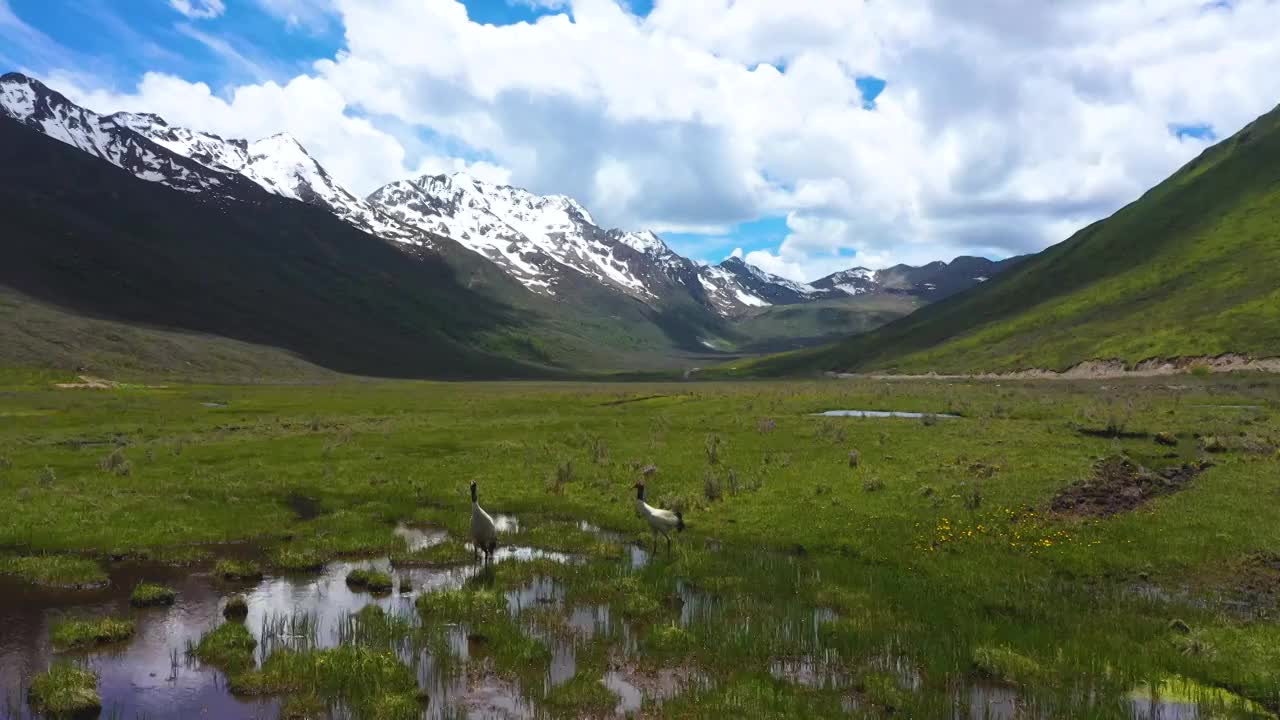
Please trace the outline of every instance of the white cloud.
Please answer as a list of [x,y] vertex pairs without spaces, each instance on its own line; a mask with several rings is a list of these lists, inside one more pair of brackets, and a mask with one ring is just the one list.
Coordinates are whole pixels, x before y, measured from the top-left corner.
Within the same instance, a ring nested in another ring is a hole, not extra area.
[[[206,86],[150,75],[135,92],[111,99],[201,127],[252,136],[288,129],[341,179],[361,191],[425,168],[491,173],[538,192],[573,194],[605,224],[713,233],[762,216],[787,215],[789,234],[779,246],[745,256],[774,273],[809,280],[843,267],[1035,251],[1132,199],[1198,153],[1206,143],[1169,134],[1169,122],[1205,122],[1225,137],[1280,100],[1280,45],[1272,37],[1280,22],[1280,2],[1239,0],[1229,8],[1210,8],[1201,0],[1108,1],[1000,0],[975,5],[944,0],[900,0],[872,3],[837,0],[658,0],[651,15],[639,19],[615,0],[570,0],[571,12],[508,26],[477,25],[455,0],[256,0],[289,23],[334,16],[344,28],[346,48],[289,83],[248,85],[217,98]],[[855,80],[871,74],[889,81],[873,112],[865,109]],[[476,164],[451,158],[459,147],[493,162]],[[418,148],[421,130],[440,144]]]
[[226,9],[223,0],[169,0],[170,6],[183,15],[192,19],[209,19],[218,17],[224,14]]

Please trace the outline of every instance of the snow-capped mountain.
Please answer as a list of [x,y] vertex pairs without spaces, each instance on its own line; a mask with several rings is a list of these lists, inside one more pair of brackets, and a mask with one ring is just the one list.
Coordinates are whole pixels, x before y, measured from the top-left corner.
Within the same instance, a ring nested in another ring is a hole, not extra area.
[[171,152],[111,117],[105,117],[80,107],[38,82],[19,74],[11,73],[0,77],[0,112],[16,121],[128,171],[142,179],[162,183],[185,192],[231,195],[245,182],[239,176],[213,170],[185,156]]
[[572,301],[583,283],[600,285],[660,310],[672,303],[694,303],[723,318],[734,318],[767,306],[796,304],[875,292],[905,292],[927,296],[949,294],[996,274],[1000,265],[978,258],[957,258],[949,275],[947,263],[933,263],[923,268],[897,267],[875,272],[856,267],[806,285],[772,275],[735,257],[714,266],[695,262],[676,253],[655,233],[601,228],[582,204],[564,195],[541,196],[520,188],[483,182],[466,174],[425,176],[391,183],[362,199],[345,189],[290,135],[280,134],[252,142],[170,125],[157,115],[123,112],[104,116],[79,106],[35,80],[17,73],[0,76],[0,113],[124,169],[145,180],[224,201],[248,199],[260,190],[322,208],[353,226],[386,241],[441,251],[456,244],[485,258],[533,292]]
[[450,176],[438,175],[396,182],[379,189],[366,198],[370,204],[404,224],[452,238],[469,249],[493,261],[533,291],[556,294],[566,280],[565,272],[585,276],[645,302],[660,302],[674,292],[684,293],[725,317],[736,315],[755,307],[807,301],[830,293],[768,274],[735,258],[716,266],[700,265],[674,252],[654,233],[601,228],[579,202],[562,195],[540,196],[518,188],[487,183],[461,172]]
[[846,270],[831,274],[812,283],[812,287],[837,290],[851,296],[855,296],[880,291],[882,288],[875,278],[875,272],[864,267],[856,267]]

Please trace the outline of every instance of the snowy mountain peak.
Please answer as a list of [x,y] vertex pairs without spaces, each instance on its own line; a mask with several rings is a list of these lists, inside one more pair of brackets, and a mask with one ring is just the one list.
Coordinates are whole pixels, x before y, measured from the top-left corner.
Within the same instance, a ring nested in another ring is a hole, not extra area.
[[641,253],[651,255],[664,255],[673,253],[669,247],[652,231],[636,232],[622,232],[619,237],[619,241]]

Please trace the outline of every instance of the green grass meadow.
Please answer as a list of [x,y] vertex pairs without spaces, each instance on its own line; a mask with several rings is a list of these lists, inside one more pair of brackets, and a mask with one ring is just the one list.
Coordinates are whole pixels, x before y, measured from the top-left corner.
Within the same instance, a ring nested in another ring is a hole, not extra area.
[[[265,573],[309,568],[340,557],[390,556],[408,564],[469,562],[457,543],[415,555],[392,530],[398,523],[438,527],[465,538],[472,479],[487,510],[520,517],[519,543],[579,555],[583,563],[499,562],[488,582],[501,590],[544,576],[559,582],[570,599],[606,604],[636,629],[634,662],[702,680],[644,713],[677,717],[971,716],[974,689],[999,688],[1051,717],[1130,717],[1143,697],[1188,698],[1208,717],[1264,717],[1280,709],[1280,380],[1262,376],[1197,376],[1081,382],[850,381],[634,384],[359,382],[281,386],[127,386],[106,390],[54,390],[55,374],[0,373],[0,571],[26,582],[57,586],[100,583],[114,556],[211,565],[223,559],[217,542],[250,540]],[[231,687],[279,694],[301,705],[344,699],[366,716],[408,717],[420,711],[410,683],[377,652],[397,633],[421,632],[376,616],[353,620],[351,651],[271,658],[259,668],[234,653],[253,649],[243,637],[211,636],[200,648],[236,671]],[[515,619],[495,609],[491,590],[470,587],[417,601],[425,628],[446,620],[472,623],[485,640],[487,662],[516,678],[551,661],[538,633],[563,631],[563,618],[535,608]],[[1051,512],[1058,491],[1088,479],[1098,461],[1120,454],[1153,471],[1206,460],[1212,464],[1184,487],[1107,518]],[[553,717],[608,712],[614,702],[599,681],[616,649],[601,639],[579,654],[578,675],[535,703]],[[634,514],[632,485],[650,463],[649,502],[682,510],[689,529],[642,568],[626,568],[620,543],[651,539]],[[813,417],[833,408],[955,414],[958,418],[877,419]],[[379,667],[382,693],[356,695],[334,667]],[[789,668],[818,656],[840,682],[812,682]],[[619,534],[604,541],[579,522]]]

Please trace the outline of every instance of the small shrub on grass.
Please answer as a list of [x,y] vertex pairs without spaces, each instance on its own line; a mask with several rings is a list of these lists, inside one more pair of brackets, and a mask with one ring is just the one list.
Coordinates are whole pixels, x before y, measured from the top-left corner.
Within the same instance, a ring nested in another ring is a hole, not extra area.
[[859,451],[855,449],[849,451],[848,458],[848,466],[851,468],[856,468],[859,466],[861,457]]
[[603,438],[595,437],[590,440],[589,449],[594,463],[598,465],[607,465],[609,460],[609,454],[607,442]]
[[393,587],[393,580],[389,574],[376,570],[364,568],[357,568],[349,572],[346,578],[347,584],[354,588],[365,589],[374,593],[383,593],[390,592]]
[[240,620],[246,617],[248,613],[248,606],[246,598],[242,595],[237,594],[228,598],[222,612],[223,616],[229,620]]
[[571,461],[567,460],[557,466],[554,474],[548,483],[547,489],[550,492],[557,495],[563,494],[564,486],[573,481],[573,469]]
[[0,574],[12,575],[32,584],[58,588],[85,588],[102,586],[108,581],[107,576],[97,562],[86,558],[66,555],[42,555],[44,556],[0,557]]
[[56,648],[64,650],[73,649],[82,649],[119,642],[129,639],[134,634],[134,623],[128,620],[105,617],[92,620],[70,620],[61,622],[54,626],[51,634],[53,643]]
[[1204,452],[1213,453],[1222,453],[1228,450],[1226,443],[1218,437],[1214,436],[1203,436],[1199,439],[1200,447]]
[[204,663],[221,669],[229,673],[233,673],[253,667],[253,654],[257,641],[243,624],[236,622],[225,622],[214,629],[203,634],[194,650],[194,655]]
[[257,581],[263,577],[262,571],[256,564],[249,561],[242,561],[225,559],[217,562],[214,568],[214,574],[224,580],[231,581]]
[[978,510],[982,504],[983,498],[983,494],[980,484],[974,483],[973,485],[965,489],[961,492],[963,502],[966,509],[971,510]]
[[12,463],[10,459],[4,456],[0,456],[0,472],[9,471],[12,467]]
[[704,496],[709,502],[716,502],[722,499],[723,493],[721,483],[718,477],[708,469],[704,476],[704,484],[703,488]]
[[715,465],[719,463],[719,458],[720,448],[722,444],[721,438],[718,435],[712,434],[707,437],[705,445],[705,451],[709,465]]
[[105,472],[109,472],[121,476],[128,476],[131,472],[131,465],[126,457],[122,448],[117,447],[101,460],[99,462],[99,469]]
[[30,703],[37,711],[51,717],[96,717],[101,709],[101,700],[97,690],[97,676],[89,669],[66,661],[53,664],[47,671],[34,677],[29,692]]
[[863,488],[865,492],[879,492],[885,488],[885,483],[878,478],[873,477],[864,481]]
[[176,598],[176,592],[172,589],[162,585],[144,582],[137,585],[131,595],[130,602],[135,607],[152,607],[173,605]]
[[938,418],[936,414],[932,413],[924,413],[920,419],[923,426],[930,427],[935,426],[938,422]]
[[53,486],[57,479],[55,471],[51,467],[46,466],[37,473],[37,484],[41,487],[47,489]]
[[1212,373],[1212,368],[1207,363],[1199,362],[1195,362],[1189,368],[1189,372],[1193,377],[1204,378],[1209,377]]

